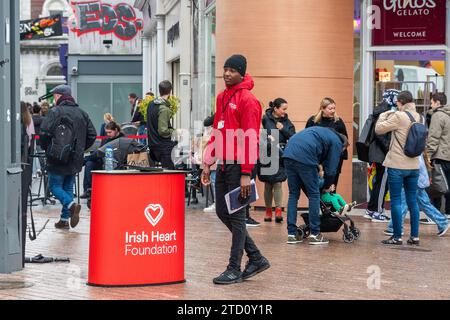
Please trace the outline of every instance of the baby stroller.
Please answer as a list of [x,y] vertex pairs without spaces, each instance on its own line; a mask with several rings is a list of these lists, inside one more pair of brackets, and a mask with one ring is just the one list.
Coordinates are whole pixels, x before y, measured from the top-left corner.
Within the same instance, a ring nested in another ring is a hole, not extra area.
[[[346,214],[342,215],[332,211],[332,207],[326,204],[321,200],[320,203],[320,208],[322,213],[320,218],[321,222],[320,228],[322,232],[326,233],[329,232],[337,232],[343,225],[343,239],[345,243],[352,243],[360,237],[360,230],[356,228],[352,219]],[[298,227],[297,230],[299,237],[303,238],[307,238],[310,234],[309,217],[308,213],[301,214],[305,224]],[[346,223],[349,222],[350,226]]]

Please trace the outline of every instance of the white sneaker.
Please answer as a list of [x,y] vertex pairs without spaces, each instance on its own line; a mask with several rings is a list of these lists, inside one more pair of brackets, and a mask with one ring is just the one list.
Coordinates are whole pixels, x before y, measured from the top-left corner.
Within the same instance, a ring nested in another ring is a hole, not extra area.
[[420,219],[419,222],[420,224],[429,225],[435,225],[436,223],[432,221],[432,220],[427,217],[427,218]]
[[212,204],[208,207],[204,208],[204,210],[202,210],[206,213],[215,213],[216,211],[215,203]]

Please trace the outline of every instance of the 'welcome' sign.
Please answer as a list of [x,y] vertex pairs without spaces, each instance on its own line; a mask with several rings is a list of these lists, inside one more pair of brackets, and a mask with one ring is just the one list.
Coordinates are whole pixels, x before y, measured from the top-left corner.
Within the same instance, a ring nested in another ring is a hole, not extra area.
[[[374,46],[397,45],[440,45],[446,43],[446,0],[373,0],[372,3],[375,13],[374,19],[381,19],[378,24],[379,28],[375,27],[372,33],[372,43]],[[378,18],[376,13],[380,13]]]

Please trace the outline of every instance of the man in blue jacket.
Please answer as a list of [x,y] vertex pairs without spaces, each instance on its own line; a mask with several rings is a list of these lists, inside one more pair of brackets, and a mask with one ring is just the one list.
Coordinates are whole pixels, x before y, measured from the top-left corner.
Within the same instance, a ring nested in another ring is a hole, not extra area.
[[332,129],[323,127],[311,127],[297,133],[291,137],[285,149],[283,156],[288,180],[289,194],[287,218],[288,222],[288,244],[294,244],[302,241],[297,232],[297,205],[300,195],[300,189],[303,189],[309,200],[309,218],[311,234],[308,238],[309,244],[314,245],[327,244],[328,240],[320,233],[320,201],[319,178],[318,166],[322,163],[325,173],[323,191],[328,192],[333,191],[334,187],[333,183],[341,155],[348,145],[347,139]]

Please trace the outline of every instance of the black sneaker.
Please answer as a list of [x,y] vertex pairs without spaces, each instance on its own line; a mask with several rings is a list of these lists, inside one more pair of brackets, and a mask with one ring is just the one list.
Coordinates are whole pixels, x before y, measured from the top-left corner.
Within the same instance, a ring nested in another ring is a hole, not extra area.
[[249,260],[247,263],[245,268],[242,274],[242,277],[244,280],[254,276],[259,273],[269,268],[270,267],[270,263],[269,262],[265,257],[261,257],[259,260],[253,261]]
[[66,230],[70,229],[69,223],[68,221],[64,221],[60,220],[53,226],[58,229],[62,229]]
[[78,224],[79,220],[79,214],[81,209],[81,205],[75,203],[69,208],[70,214],[71,212],[70,222],[70,226],[73,228]]
[[243,280],[242,276],[242,272],[238,271],[239,270],[231,269],[227,268],[222,274],[217,277],[213,279],[213,283],[216,284],[230,284],[242,282]]
[[403,243],[402,239],[401,238],[397,239],[393,236],[389,238],[389,239],[381,241],[382,244],[393,245],[402,245]]
[[250,216],[247,220],[246,218],[246,226],[249,227],[259,227],[260,225],[261,224],[252,218]]
[[195,199],[192,199],[190,203],[193,204],[198,204],[199,202],[198,198],[193,198]]
[[408,244],[411,245],[415,245],[419,246],[420,245],[420,241],[419,238],[410,237],[407,241]]

